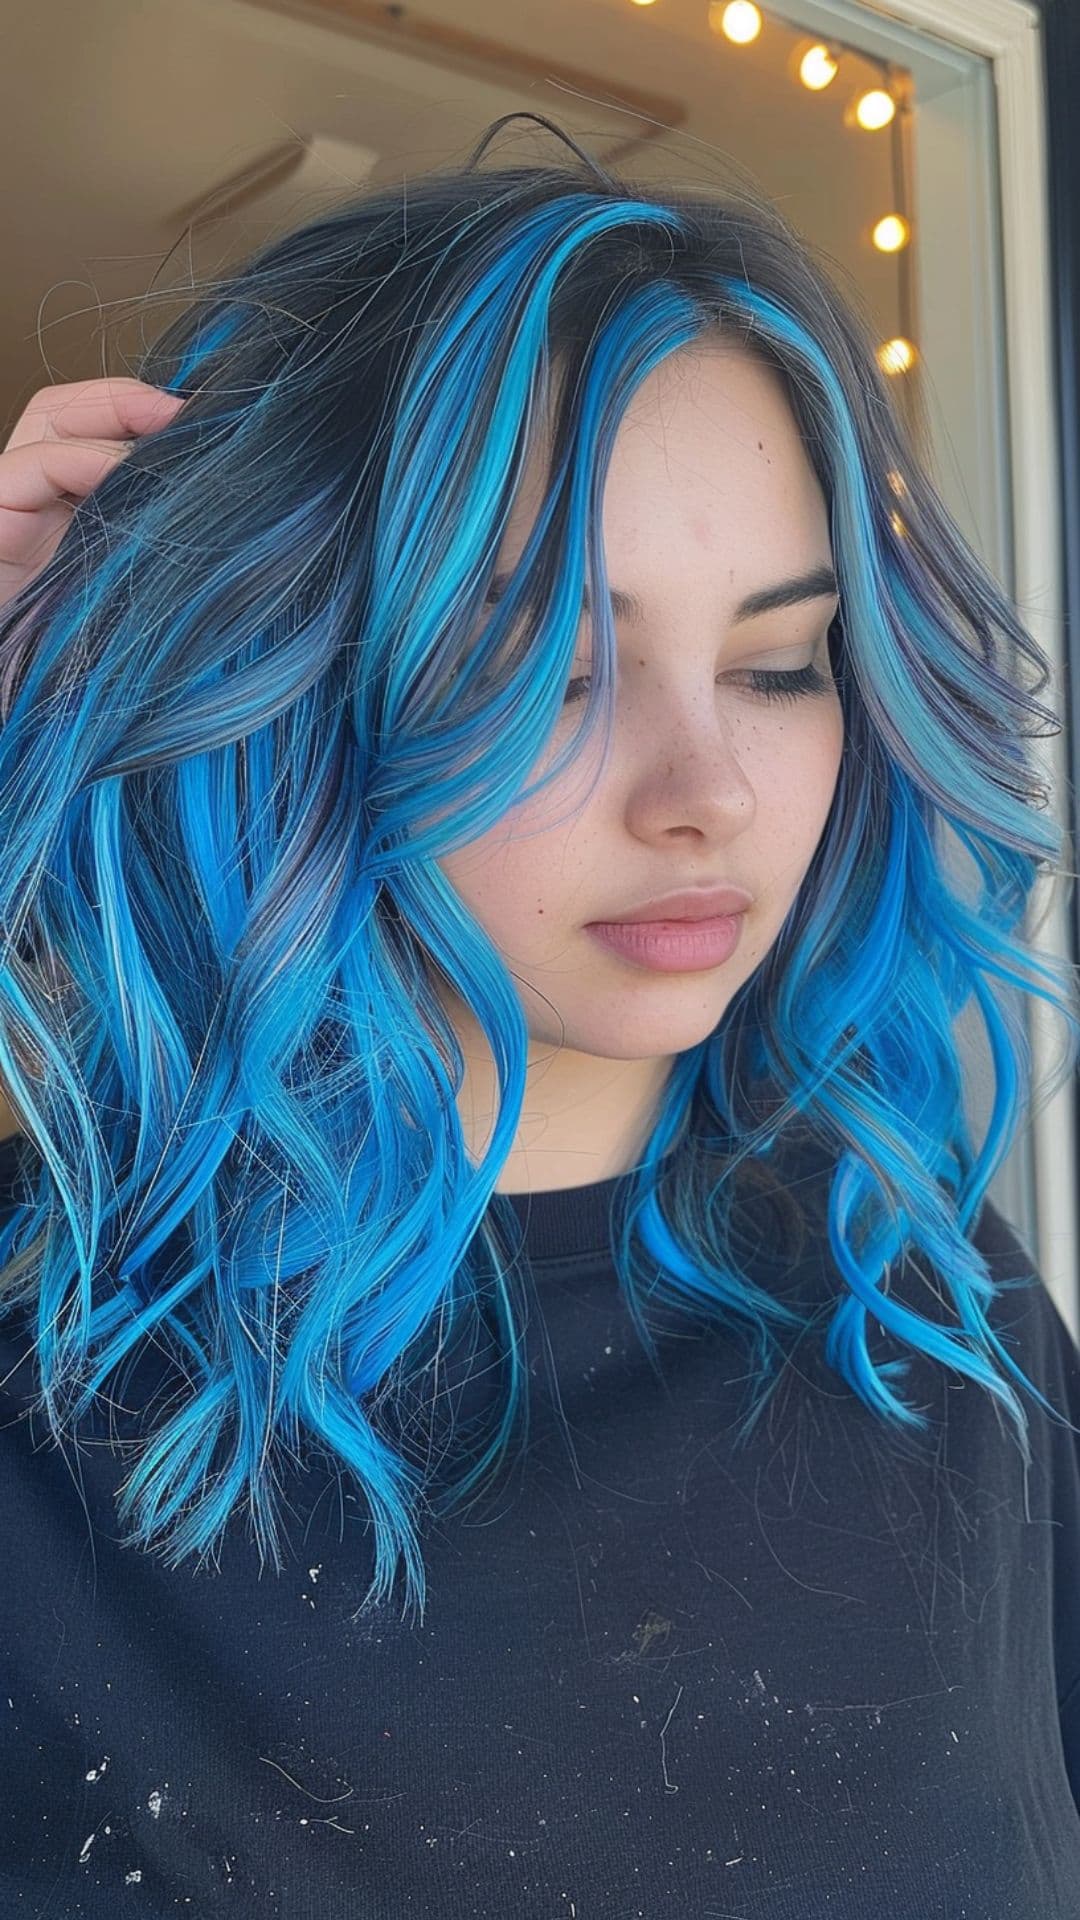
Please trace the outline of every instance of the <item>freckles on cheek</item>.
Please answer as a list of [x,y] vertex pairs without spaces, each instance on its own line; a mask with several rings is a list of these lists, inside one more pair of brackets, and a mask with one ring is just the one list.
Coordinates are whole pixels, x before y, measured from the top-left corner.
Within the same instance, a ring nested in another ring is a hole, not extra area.
[[813,728],[786,729],[782,740],[774,738],[769,754],[763,754],[750,775],[755,795],[755,818],[747,836],[764,867],[771,867],[780,897],[788,904],[816,853],[830,817],[842,762],[843,744],[842,715],[817,714]]

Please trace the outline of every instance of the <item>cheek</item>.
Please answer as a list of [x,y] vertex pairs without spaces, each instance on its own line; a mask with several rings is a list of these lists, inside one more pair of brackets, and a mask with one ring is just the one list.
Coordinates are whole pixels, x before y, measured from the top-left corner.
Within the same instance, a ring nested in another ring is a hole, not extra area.
[[496,828],[480,839],[436,862],[464,905],[501,949],[506,946],[529,919],[537,924],[537,910],[545,905],[545,865],[540,851],[544,842],[537,840],[523,844],[508,843],[506,828]]
[[840,780],[840,767],[844,761],[844,711],[836,698],[821,716],[821,724],[807,750],[799,778],[799,805],[805,814],[805,832],[807,836],[807,862],[819,844],[836,791],[836,781]]
[[579,826],[573,841],[574,821],[559,818],[559,823],[544,830],[544,819],[552,819],[552,803],[540,801],[514,813],[478,840],[448,856],[437,858],[437,863],[465,906],[501,952],[520,962],[544,960],[553,940],[565,939],[565,918],[572,917],[576,903],[572,898],[575,872],[587,857],[588,837]]
[[838,699],[814,716],[814,723],[781,744],[781,750],[770,755],[770,763],[756,781],[760,822],[768,817],[772,830],[782,835],[790,847],[801,852],[804,865],[808,864],[819,842],[829,816],[843,758],[844,730],[842,710]]
[[843,754],[844,738],[844,717],[839,697],[835,696],[823,702],[815,718],[815,724],[808,732],[806,751],[806,778],[811,791],[830,796],[835,787]]
[[822,730],[823,736],[820,751],[821,757],[818,772],[818,784],[822,802],[822,820],[827,815],[837,784],[843,759],[845,738],[844,715],[838,694],[831,702],[825,716],[826,723]]

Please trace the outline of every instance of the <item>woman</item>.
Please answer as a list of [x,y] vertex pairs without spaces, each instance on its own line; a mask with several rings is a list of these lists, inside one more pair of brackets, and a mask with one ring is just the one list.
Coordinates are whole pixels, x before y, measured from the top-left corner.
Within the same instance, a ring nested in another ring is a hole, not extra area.
[[[14,591],[0,621],[1,1067],[11,1114],[0,1237],[5,1539],[19,1572],[8,1598],[5,1911],[357,1915],[1067,1916],[1080,1883],[1080,1358],[1028,1254],[984,1193],[1029,1112],[1029,1060],[1008,987],[1046,999],[1067,1021],[1063,1078],[1079,1052],[1073,981],[1023,938],[1026,901],[1062,849],[1028,748],[1048,663],[945,510],[897,418],[866,329],[776,210],[747,196],[656,191],[579,166],[477,169],[492,128],[467,166],[370,193],[277,242],[193,301],[126,381],[24,418],[7,453]],[[974,998],[991,1042],[993,1111],[977,1148],[952,1025]],[[973,858],[978,886],[949,866],[946,827]]]

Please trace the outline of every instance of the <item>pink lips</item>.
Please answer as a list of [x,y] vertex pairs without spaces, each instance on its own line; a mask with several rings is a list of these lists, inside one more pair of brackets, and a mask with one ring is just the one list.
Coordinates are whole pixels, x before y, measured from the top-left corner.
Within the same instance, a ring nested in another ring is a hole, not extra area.
[[729,885],[719,887],[686,889],[658,896],[595,924],[640,924],[656,922],[701,921],[734,915],[746,910],[752,903],[752,896],[741,887]]
[[741,936],[744,914],[743,910],[704,919],[678,919],[590,923],[586,930],[597,940],[624,960],[647,970],[665,973],[700,971],[719,966],[732,955]]

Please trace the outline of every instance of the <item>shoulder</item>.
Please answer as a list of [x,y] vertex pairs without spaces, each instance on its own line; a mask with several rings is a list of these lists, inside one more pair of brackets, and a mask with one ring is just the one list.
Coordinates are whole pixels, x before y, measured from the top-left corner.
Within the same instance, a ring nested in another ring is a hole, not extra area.
[[979,1217],[971,1238],[990,1263],[1019,1267],[1027,1266],[1034,1272],[1035,1264],[1031,1251],[1015,1227],[988,1199],[984,1198]]
[[[1080,1426],[1080,1348],[1024,1239],[1013,1224],[985,1199],[978,1222],[970,1237],[985,1259],[997,1292],[988,1316],[996,1334],[1032,1383],[1066,1420]],[[1080,1465],[1076,1436],[1058,1427],[1058,1438],[1072,1459],[1074,1475]],[[1039,1408],[1026,1394],[1022,1396],[1027,1413],[1038,1418]]]
[[1012,1222],[987,1199],[983,1203],[978,1220],[970,1235],[971,1241],[985,1257],[992,1279],[1002,1290],[1001,1297],[1015,1304],[1018,1312],[1029,1311],[1048,1326],[1056,1324],[1076,1359],[1080,1362],[1080,1351],[1059,1307],[1041,1273],[1031,1248]]

